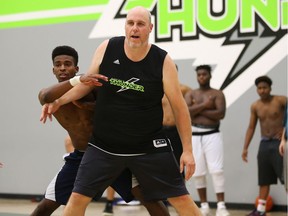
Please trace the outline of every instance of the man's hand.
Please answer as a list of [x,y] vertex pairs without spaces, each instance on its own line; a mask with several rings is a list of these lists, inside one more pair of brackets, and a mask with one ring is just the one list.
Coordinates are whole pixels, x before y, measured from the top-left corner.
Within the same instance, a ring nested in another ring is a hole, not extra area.
[[81,83],[86,84],[84,85],[95,86],[101,86],[104,84],[100,81],[104,81],[106,82],[108,81],[108,77],[104,76],[100,74],[83,74],[85,75],[81,75],[80,79]]
[[282,157],[284,156],[285,149],[283,148],[285,148],[286,140],[284,139],[282,139],[280,144],[279,147],[279,152]]
[[246,150],[244,149],[242,153],[242,159],[244,162],[248,162],[247,158],[248,154],[248,150]]
[[180,159],[180,172],[182,173],[184,171],[184,167],[186,168],[185,171],[185,179],[188,180],[191,178],[195,171],[195,162],[194,157],[192,153],[193,152],[191,152],[185,151],[187,152],[183,152]]
[[215,106],[215,101],[216,97],[211,95],[209,95],[209,97],[205,99],[204,104],[205,104],[205,108],[208,109],[213,109]]
[[42,112],[40,117],[40,121],[43,123],[45,123],[48,117],[49,118],[51,122],[52,120],[52,114],[56,112],[59,109],[60,105],[58,100],[55,100],[55,101],[51,103],[45,104],[42,106]]

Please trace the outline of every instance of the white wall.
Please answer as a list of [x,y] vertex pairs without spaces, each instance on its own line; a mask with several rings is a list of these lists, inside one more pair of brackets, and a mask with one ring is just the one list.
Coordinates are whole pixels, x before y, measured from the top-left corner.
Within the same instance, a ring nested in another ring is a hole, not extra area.
[[[89,40],[88,36],[95,23],[91,22],[52,25],[24,28],[0,30],[0,55],[1,77],[0,81],[1,97],[0,127],[0,161],[4,163],[4,167],[0,171],[0,194],[42,194],[50,181],[63,164],[62,157],[64,151],[64,139],[66,133],[55,120],[44,125],[39,120],[41,109],[37,96],[40,89],[57,82],[52,73],[51,51],[55,46],[67,44],[73,46],[79,51],[80,59],[80,71],[84,73],[90,62],[91,57],[95,49],[101,40]],[[251,86],[239,99],[228,108],[226,116],[222,123],[221,128],[224,137],[225,149],[226,201],[234,203],[254,203],[255,198],[258,194],[256,156],[260,137],[258,128],[250,147],[248,165],[242,162],[241,155],[244,138],[249,118],[249,105],[258,98],[255,87]],[[287,55],[286,58],[279,60],[279,64],[275,65],[267,74],[273,79],[272,94],[287,94]],[[176,60],[179,67],[179,76],[181,82],[189,85],[193,88],[197,88],[196,77],[192,66],[193,60],[188,58],[184,60]],[[276,204],[286,205],[286,198],[283,186],[279,184],[271,187],[271,194]],[[216,201],[210,180],[208,190],[209,201]],[[198,200],[193,184],[190,180],[187,184],[193,197]]]

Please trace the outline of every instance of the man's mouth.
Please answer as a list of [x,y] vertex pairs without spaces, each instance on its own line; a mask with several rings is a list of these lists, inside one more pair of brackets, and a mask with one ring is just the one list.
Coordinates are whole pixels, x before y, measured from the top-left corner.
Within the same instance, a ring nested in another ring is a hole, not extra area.
[[60,74],[59,77],[63,79],[67,78],[69,76],[66,74]]

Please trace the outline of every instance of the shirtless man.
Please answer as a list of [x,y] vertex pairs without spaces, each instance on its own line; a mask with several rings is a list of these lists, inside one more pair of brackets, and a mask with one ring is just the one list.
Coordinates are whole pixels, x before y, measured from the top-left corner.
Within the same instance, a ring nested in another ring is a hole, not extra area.
[[224,118],[226,109],[226,104],[224,95],[221,91],[210,87],[211,73],[211,67],[208,65],[201,65],[196,68],[197,80],[199,84],[199,88],[188,92],[185,97],[189,109],[192,122],[192,134],[193,152],[197,166],[194,175],[195,185],[199,195],[201,204],[201,211],[204,216],[210,215],[209,205],[207,201],[206,188],[206,175],[207,169],[206,164],[211,175],[217,199],[217,207],[216,216],[227,216],[230,214],[226,209],[224,198],[224,159],[223,142],[221,133],[219,132],[220,120]]
[[259,150],[257,158],[258,160],[258,177],[259,193],[259,197],[257,209],[253,210],[249,215],[250,216],[266,215],[265,210],[266,199],[268,197],[271,184],[277,184],[277,177],[283,184],[283,159],[279,153],[279,146],[283,129],[283,122],[285,110],[285,106],[287,102],[287,97],[281,96],[271,95],[271,90],[272,80],[266,76],[260,76],[254,81],[257,88],[257,92],[260,98],[251,105],[250,121],[247,129],[242,155],[243,162],[248,162],[247,158],[248,156],[248,147],[253,137],[258,120],[259,120],[260,124],[261,138]]
[[[46,190],[45,197],[38,205],[31,215],[32,216],[49,216],[61,205],[66,205],[72,191],[77,172],[88,143],[92,130],[93,117],[96,97],[96,89],[95,89],[81,99],[64,105],[56,112],[53,115],[61,125],[68,132],[69,136],[65,138],[66,147],[69,147],[70,137],[75,150],[64,158],[65,160],[65,164],[56,176],[51,182]],[[42,89],[39,93],[39,100],[41,104],[48,103],[55,100],[69,90],[75,85],[75,80],[80,77],[75,76],[79,69],[78,64],[78,53],[74,48],[67,46],[58,46],[52,51],[53,72],[59,83],[47,88]],[[138,186],[137,186],[132,189],[133,195],[139,199],[147,209],[151,215],[158,216],[170,216],[166,208],[162,202],[144,202]],[[123,182],[117,182],[116,190],[127,202],[133,199],[131,192],[132,185],[127,185]],[[95,195],[94,199],[99,199],[104,191]],[[106,79],[101,75],[96,75],[98,79]],[[97,86],[103,85],[98,81],[93,83]],[[126,179],[126,177],[123,173],[122,177]],[[71,151],[70,147],[67,151]]]

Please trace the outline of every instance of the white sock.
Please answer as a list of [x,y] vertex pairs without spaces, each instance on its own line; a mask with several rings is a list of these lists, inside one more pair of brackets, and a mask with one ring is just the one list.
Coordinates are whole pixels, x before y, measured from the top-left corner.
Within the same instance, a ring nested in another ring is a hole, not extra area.
[[201,204],[201,208],[209,208],[209,206],[208,202],[202,202]]
[[219,201],[217,204],[217,209],[221,209],[226,208],[225,203],[224,201]]
[[258,200],[257,211],[261,212],[265,212],[266,208],[266,200],[260,199]]

